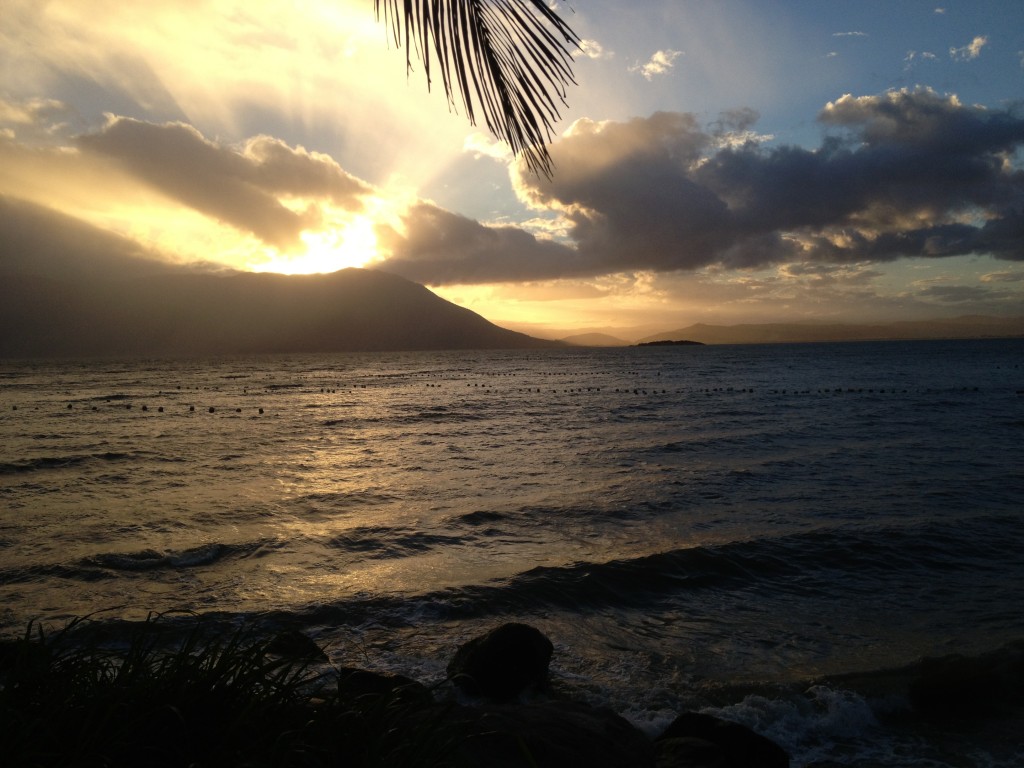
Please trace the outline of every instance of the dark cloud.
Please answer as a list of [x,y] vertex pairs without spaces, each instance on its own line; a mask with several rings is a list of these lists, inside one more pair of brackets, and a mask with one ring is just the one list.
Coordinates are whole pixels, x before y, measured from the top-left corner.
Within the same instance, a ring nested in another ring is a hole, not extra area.
[[289,147],[276,139],[261,136],[251,140],[240,150],[219,145],[207,140],[193,127],[178,122],[159,125],[127,118],[114,118],[101,132],[78,137],[78,145],[82,151],[115,159],[126,171],[159,191],[200,212],[242,230],[252,233],[268,244],[282,248],[297,245],[300,232],[315,225],[319,213],[314,207],[298,213],[282,204],[280,197],[321,198],[354,211],[361,207],[360,196],[371,191],[368,186],[346,173],[329,157]]
[[715,136],[722,136],[732,133],[741,133],[753,127],[760,117],[759,112],[747,107],[723,111],[712,125]]
[[508,230],[495,233],[463,220],[414,213],[408,222],[408,237],[390,240],[396,256],[386,267],[433,284],[608,274],[636,270],[693,270],[708,266],[757,267],[798,261],[837,264],[980,254],[1007,260],[1024,260],[1024,173],[1018,164],[1024,140],[1024,119],[1014,111],[961,105],[956,98],[918,89],[857,98],[846,96],[827,106],[818,117],[827,133],[818,149],[723,141],[729,131],[744,133],[757,117],[750,109],[731,112],[704,130],[692,115],[661,113],[620,123],[579,122],[550,149],[557,169],[552,179],[518,175],[519,192],[534,205],[558,211],[567,219],[573,248],[556,248]]
[[539,239],[519,228],[486,226],[472,219],[450,212],[428,203],[417,203],[402,220],[406,231],[404,235],[386,227],[378,228],[379,243],[393,255],[379,267],[417,282],[433,285],[460,283],[513,282],[571,275],[576,271],[586,275],[594,274],[588,264],[579,264],[579,251],[549,240]]

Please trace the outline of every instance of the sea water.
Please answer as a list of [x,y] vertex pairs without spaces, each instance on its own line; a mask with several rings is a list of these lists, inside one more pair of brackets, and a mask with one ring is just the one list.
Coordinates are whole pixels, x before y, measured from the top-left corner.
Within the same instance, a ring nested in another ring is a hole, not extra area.
[[959,732],[898,716],[907,706],[888,691],[851,682],[931,656],[984,654],[1018,648],[1024,633],[1024,339],[743,346],[363,354],[172,361],[2,362],[0,373],[0,630],[21,633],[30,620],[55,625],[86,613],[107,622],[177,611],[304,630],[325,646],[333,662],[393,671],[437,683],[457,645],[506,620],[526,621],[555,642],[551,681],[559,692],[616,710],[652,734],[685,709],[701,709],[747,724],[783,744],[798,765],[1007,766],[1024,764],[1023,719],[977,722]]

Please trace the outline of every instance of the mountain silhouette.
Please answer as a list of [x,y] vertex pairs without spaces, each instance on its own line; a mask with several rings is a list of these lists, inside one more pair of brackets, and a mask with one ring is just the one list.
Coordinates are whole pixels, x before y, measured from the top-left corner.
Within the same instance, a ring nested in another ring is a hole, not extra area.
[[306,276],[247,273],[216,274],[173,270],[123,278],[104,277],[63,280],[47,275],[17,273],[0,275],[0,358],[82,357],[195,357],[238,354],[557,347],[558,343],[503,329],[474,313],[438,297],[423,286],[384,272],[365,269],[346,269],[331,274]]
[[1017,337],[1024,336],[1024,316],[998,317],[967,315],[953,318],[913,321],[902,321],[878,324],[800,323],[743,324],[728,326],[698,324],[642,338],[640,342],[647,343],[676,338],[692,339],[707,344],[749,344],[848,341],[946,339]]

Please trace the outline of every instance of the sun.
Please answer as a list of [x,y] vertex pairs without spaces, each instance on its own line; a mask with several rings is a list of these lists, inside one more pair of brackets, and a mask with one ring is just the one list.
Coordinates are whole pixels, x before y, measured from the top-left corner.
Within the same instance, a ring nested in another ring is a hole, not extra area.
[[379,258],[375,221],[368,215],[355,215],[345,222],[322,230],[301,232],[300,238],[305,248],[297,252],[279,254],[258,267],[257,271],[294,275],[305,274],[328,273],[351,267],[362,267]]

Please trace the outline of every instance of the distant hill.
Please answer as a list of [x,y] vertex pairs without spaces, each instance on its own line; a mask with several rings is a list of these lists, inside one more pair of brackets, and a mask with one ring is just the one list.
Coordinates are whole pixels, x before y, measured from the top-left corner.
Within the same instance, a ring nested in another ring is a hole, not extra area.
[[629,346],[630,343],[614,336],[602,333],[584,333],[566,337],[560,340],[568,344],[578,346],[601,347],[622,347]]
[[674,339],[689,339],[709,344],[746,344],[878,340],[1010,337],[1024,337],[1024,317],[1004,318],[981,316],[964,316],[956,318],[924,321],[910,321],[868,325],[803,323],[749,324],[726,326],[698,324],[639,339],[641,343]]
[[80,357],[184,357],[256,353],[518,348],[548,348],[562,345],[500,328],[472,312],[440,298],[421,285],[386,273],[361,269],[348,269],[326,275],[298,276],[246,273],[219,274],[177,271],[131,275],[123,278],[76,276],[72,281],[41,274],[0,274],[0,358]]

